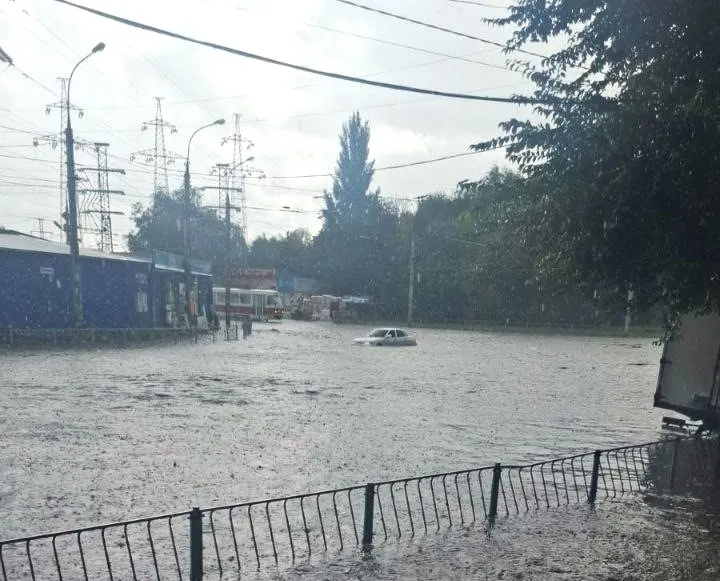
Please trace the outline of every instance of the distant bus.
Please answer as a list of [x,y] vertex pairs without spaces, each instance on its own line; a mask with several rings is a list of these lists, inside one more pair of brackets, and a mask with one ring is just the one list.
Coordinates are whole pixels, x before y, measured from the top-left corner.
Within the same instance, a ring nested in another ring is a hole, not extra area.
[[[255,320],[261,320],[282,319],[284,312],[282,301],[278,292],[274,290],[256,289],[246,289],[230,288],[229,312],[232,318],[238,318],[248,315]],[[226,289],[222,287],[213,287],[213,309],[221,319],[225,317],[225,301]]]

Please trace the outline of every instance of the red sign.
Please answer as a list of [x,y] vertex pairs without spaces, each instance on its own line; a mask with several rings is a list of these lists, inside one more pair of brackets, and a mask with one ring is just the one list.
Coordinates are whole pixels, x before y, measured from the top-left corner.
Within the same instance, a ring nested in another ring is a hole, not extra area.
[[230,286],[234,288],[277,290],[277,283],[276,274],[274,269],[245,268],[233,271],[230,277]]

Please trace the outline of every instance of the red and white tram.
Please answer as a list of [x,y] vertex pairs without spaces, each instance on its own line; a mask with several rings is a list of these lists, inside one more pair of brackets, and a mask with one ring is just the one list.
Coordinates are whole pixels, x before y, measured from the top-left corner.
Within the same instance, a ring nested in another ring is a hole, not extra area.
[[[230,299],[228,309],[232,318],[238,318],[249,315],[253,320],[261,320],[282,319],[284,312],[282,301],[278,292],[274,290],[256,289],[246,289],[230,288]],[[213,287],[213,308],[218,317],[224,318],[226,310],[226,289],[222,287]]]

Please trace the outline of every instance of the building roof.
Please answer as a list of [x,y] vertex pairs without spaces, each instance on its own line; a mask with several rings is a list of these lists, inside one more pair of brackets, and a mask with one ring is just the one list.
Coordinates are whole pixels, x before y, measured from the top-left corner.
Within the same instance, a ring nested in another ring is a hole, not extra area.
[[[4,250],[50,254],[60,254],[69,255],[70,253],[68,245],[50,241],[34,236],[29,235],[13,230],[0,229],[0,251]],[[80,256],[90,258],[131,262],[151,263],[150,261],[140,258],[123,254],[119,255],[91,249],[84,248],[80,248]]]

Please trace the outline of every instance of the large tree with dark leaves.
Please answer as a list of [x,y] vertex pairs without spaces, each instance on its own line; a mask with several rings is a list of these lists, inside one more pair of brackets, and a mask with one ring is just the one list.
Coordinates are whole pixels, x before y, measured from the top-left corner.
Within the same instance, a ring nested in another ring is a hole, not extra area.
[[327,285],[327,290],[336,294],[367,294],[378,298],[387,294],[387,287],[400,275],[397,244],[399,218],[396,209],[379,198],[379,191],[370,191],[374,162],[369,160],[370,127],[368,123],[363,121],[358,113],[354,113],[343,126],[340,136],[340,150],[333,178],[332,191],[325,194],[325,208],[323,212],[323,226],[316,240],[319,273]]
[[314,277],[318,274],[314,271],[315,266],[312,261],[312,237],[306,229],[297,229],[287,232],[281,236],[273,236],[269,237],[262,235],[256,238],[250,246],[248,253],[248,266],[252,268],[273,268],[280,272],[291,273],[297,276]]
[[[128,237],[128,245],[131,252],[143,253],[155,250],[162,250],[182,255],[184,251],[183,229],[186,211],[189,234],[191,258],[212,262],[214,274],[224,273],[228,258],[227,231],[224,220],[218,217],[215,210],[201,207],[199,195],[195,191],[189,205],[182,201],[183,191],[176,191],[169,195],[161,192],[155,193],[149,206],[145,207],[137,203],[133,208],[132,217],[136,228]],[[235,264],[239,264],[245,249],[241,228],[232,223],[230,235],[230,260]]]
[[562,41],[565,47],[540,63],[515,62],[535,84],[541,122],[512,119],[502,125],[507,135],[495,142],[508,145],[508,155],[535,184],[527,190],[528,222],[545,250],[539,264],[546,274],[608,297],[624,300],[631,288],[640,306],[661,303],[670,315],[720,307],[720,51],[720,2],[711,0],[516,0],[507,17],[492,22],[516,28],[509,43],[510,51],[538,42]]

